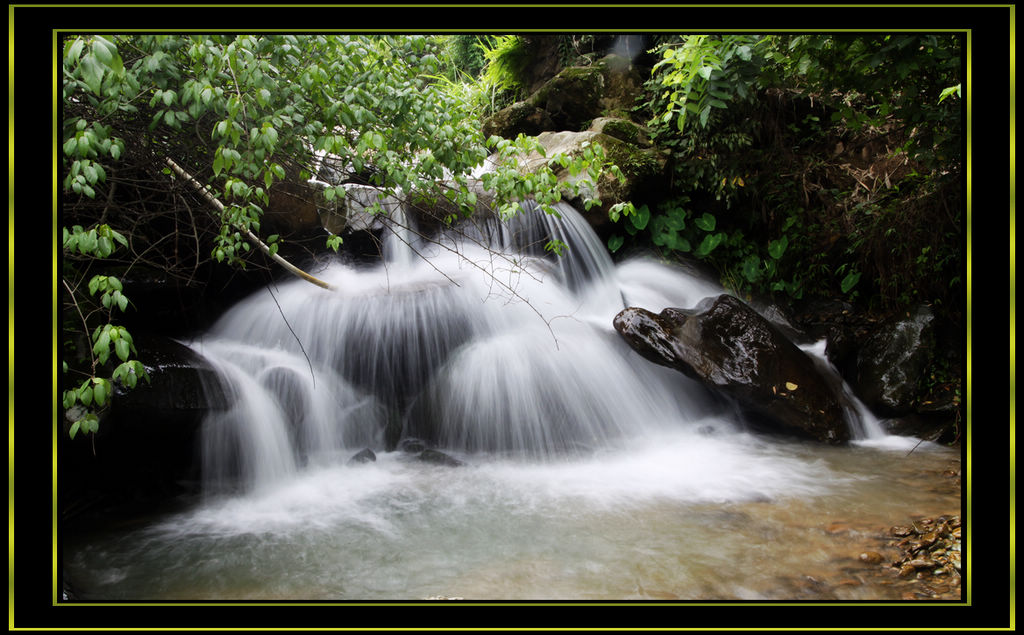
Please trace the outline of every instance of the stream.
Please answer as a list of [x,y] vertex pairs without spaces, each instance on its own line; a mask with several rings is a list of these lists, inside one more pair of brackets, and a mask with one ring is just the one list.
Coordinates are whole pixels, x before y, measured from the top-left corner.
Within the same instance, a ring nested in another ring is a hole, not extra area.
[[[239,302],[211,330],[186,343],[218,369],[218,386],[234,405],[209,416],[202,429],[202,494],[179,501],[161,513],[67,533],[61,544],[64,571],[85,601],[256,600],[685,600],[902,599],[914,580],[897,579],[858,559],[866,551],[882,551],[889,527],[919,518],[960,513],[960,465],[960,451],[911,438],[889,436],[866,410],[848,413],[855,441],[841,447],[755,432],[733,406],[677,372],[647,362],[629,348],[612,328],[612,317],[625,306],[688,307],[723,290],[689,272],[639,257],[616,264],[579,214],[564,204],[558,217],[533,213],[512,224],[484,227],[462,236],[418,243],[413,233],[395,231],[380,266],[334,263],[318,273],[337,290],[327,291],[293,280]],[[429,439],[454,465],[435,464],[393,445],[399,439]],[[553,260],[541,247],[552,236],[570,246],[567,255]],[[376,459],[359,464],[350,459],[366,447]],[[822,355],[820,342],[804,347],[808,355]]]

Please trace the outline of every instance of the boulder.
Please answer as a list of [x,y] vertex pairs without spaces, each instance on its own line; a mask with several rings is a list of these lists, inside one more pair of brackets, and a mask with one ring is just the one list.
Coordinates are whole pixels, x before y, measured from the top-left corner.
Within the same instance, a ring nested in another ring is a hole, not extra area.
[[861,400],[877,414],[885,416],[897,416],[909,413],[915,409],[920,395],[922,381],[934,356],[934,316],[928,307],[920,306],[899,317],[882,323],[863,342],[857,351],[855,373],[850,379],[855,392]]
[[317,202],[318,188],[297,179],[275,182],[268,192],[269,200],[261,220],[262,235],[278,234],[286,238],[293,238],[297,236],[321,235],[322,231]]
[[376,461],[376,455],[370,448],[365,448],[354,455],[349,459],[348,464],[349,465],[363,464]]
[[621,114],[631,111],[637,95],[641,94],[644,77],[625,57],[609,55],[588,66],[567,67],[542,85],[526,99],[500,110],[484,122],[485,136],[496,135],[513,140],[519,133],[533,136],[544,131],[578,131],[588,128],[593,120],[607,114]]
[[464,466],[465,463],[443,452],[432,449],[426,449],[417,456],[418,461],[439,465],[454,467]]
[[228,399],[218,385],[217,374],[205,359],[186,346],[170,339],[138,333],[134,338],[139,357],[152,381],[140,380],[134,389],[126,390],[117,383],[108,410],[101,413],[100,425],[94,439],[81,434],[70,440],[68,432],[71,422],[65,416],[60,453],[60,496],[64,503],[99,499],[117,502],[153,500],[172,497],[198,485],[198,442],[201,423],[209,411],[228,407]]
[[[519,169],[525,172],[535,171],[547,163],[547,159],[561,153],[571,157],[582,155],[588,145],[599,144],[605,151],[608,159],[620,168],[625,178],[624,182],[606,173],[596,184],[596,188],[584,187],[580,197],[598,198],[602,204],[586,210],[580,201],[571,201],[583,214],[592,227],[598,228],[609,222],[608,211],[612,205],[635,198],[641,192],[647,195],[663,181],[666,160],[656,149],[635,144],[596,130],[581,131],[545,132],[537,136],[537,140],[544,149],[545,156],[535,153],[524,158]],[[555,173],[561,183],[572,184],[579,182],[584,175],[573,175],[556,165]],[[569,197],[570,192],[567,186],[564,194]],[[607,129],[607,120],[601,126]]]
[[844,415],[842,396],[835,383],[824,376],[815,362],[782,334],[777,328],[744,303],[733,296],[723,295],[703,301],[691,310],[668,308],[658,314],[633,306],[619,313],[614,320],[614,327],[636,351],[650,361],[672,368],[732,398],[762,421],[783,432],[798,433],[827,443],[841,443],[849,440],[850,434]]
[[544,131],[555,129],[555,123],[544,109],[538,107],[526,101],[519,101],[499,111],[484,121],[482,129],[485,139],[493,135],[513,139],[520,134],[528,136],[534,136]]
[[224,393],[218,389],[217,374],[207,361],[197,352],[175,340],[140,333],[135,339],[140,359],[152,381],[139,381],[135,388],[128,390],[118,386],[111,404],[110,418],[123,427],[146,426],[151,428],[166,425],[180,428],[183,422],[198,420],[210,410],[227,408],[228,404]]

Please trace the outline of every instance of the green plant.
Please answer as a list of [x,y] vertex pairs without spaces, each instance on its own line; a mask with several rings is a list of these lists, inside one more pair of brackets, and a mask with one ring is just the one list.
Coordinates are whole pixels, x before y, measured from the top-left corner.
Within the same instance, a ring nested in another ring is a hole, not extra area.
[[492,112],[523,97],[524,85],[523,78],[526,68],[531,61],[531,57],[522,37],[515,35],[494,36],[485,41],[480,41],[475,44],[482,52],[486,62],[480,79],[490,90],[492,97],[490,111]]
[[[659,59],[646,86],[646,98],[636,111],[648,119],[656,145],[668,151],[672,180],[670,197],[647,202],[652,212],[644,233],[627,223],[618,225],[635,240],[645,237],[668,258],[701,258],[714,267],[729,287],[745,293],[781,293],[796,299],[806,294],[835,294],[887,309],[923,300],[954,311],[962,296],[960,240],[960,155],[960,41],[958,36],[910,34],[885,35],[715,36],[660,36],[653,51]],[[613,236],[609,246],[620,249],[628,237]]]
[[[71,421],[68,433],[73,440],[79,433],[95,435],[99,430],[100,415],[108,405],[113,392],[113,383],[118,382],[126,389],[133,389],[140,379],[151,380],[144,366],[136,359],[131,359],[132,353],[137,354],[131,334],[125,327],[113,325],[112,321],[115,308],[123,313],[128,309],[129,301],[119,277],[93,274],[87,282],[88,295],[80,300],[83,291],[72,287],[66,278],[63,282],[67,300],[81,321],[82,333],[89,333],[90,323],[99,322],[92,331],[88,365],[83,369],[71,369],[66,360],[62,361],[62,373],[69,388],[63,389],[62,404]],[[105,224],[88,230],[76,225],[70,229],[63,228],[63,250],[66,258],[82,257],[104,259],[114,253],[118,245],[128,246],[126,238]],[[111,355],[122,362],[111,370],[108,365]],[[80,384],[71,375],[84,376]],[[93,299],[99,293],[99,306]]]
[[[419,36],[269,35],[72,35],[63,40],[62,55],[60,170],[65,263],[61,281],[65,292],[62,321],[68,331],[65,365],[69,376],[83,375],[63,396],[69,407],[108,405],[113,381],[131,385],[144,375],[129,332],[112,321],[113,314],[131,306],[119,273],[141,264],[182,280],[193,281],[202,267],[222,264],[242,268],[261,265],[260,253],[279,263],[279,236],[261,226],[272,190],[286,180],[302,182],[314,172],[316,153],[328,154],[388,195],[449,202],[461,213],[470,214],[477,204],[473,171],[494,152],[501,166],[487,182],[500,210],[515,214],[517,200],[533,196],[550,210],[561,188],[550,166],[525,176],[514,169],[527,143],[482,138],[480,102],[455,91],[456,81],[444,82],[444,53],[437,38]],[[602,150],[594,146],[578,157],[555,157],[559,165],[593,179],[610,168]],[[495,39],[492,74],[511,70],[519,40],[510,36]],[[73,430],[95,432],[99,420],[88,413]],[[323,190],[326,201],[346,196],[344,184]],[[326,248],[338,250],[341,236],[325,237]],[[105,367],[114,358],[123,360],[115,369]]]

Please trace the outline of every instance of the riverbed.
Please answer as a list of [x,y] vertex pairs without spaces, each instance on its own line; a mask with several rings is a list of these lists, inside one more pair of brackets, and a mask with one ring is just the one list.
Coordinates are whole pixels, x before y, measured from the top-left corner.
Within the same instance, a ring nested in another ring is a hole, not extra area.
[[[959,599],[960,585],[933,574],[900,577],[892,567],[891,527],[922,518],[960,514],[960,450],[895,436],[843,447],[761,436],[709,420],[705,425],[580,456],[534,462],[501,455],[459,455],[465,466],[430,465],[402,452],[378,453],[376,461],[358,465],[336,461],[307,469],[287,481],[244,494],[180,500],[174,512],[135,518],[116,527],[79,528],[62,536],[65,574],[84,601],[369,600],[411,601],[430,600],[862,600]],[[884,562],[865,562],[861,553],[883,553]]]

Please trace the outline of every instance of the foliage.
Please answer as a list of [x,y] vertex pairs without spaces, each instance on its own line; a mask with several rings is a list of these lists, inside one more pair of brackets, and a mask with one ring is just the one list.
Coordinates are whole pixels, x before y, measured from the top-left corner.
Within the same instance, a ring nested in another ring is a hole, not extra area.
[[[151,380],[142,363],[130,356],[137,353],[131,334],[125,327],[113,325],[112,321],[115,308],[124,313],[130,302],[118,277],[93,274],[87,284],[88,296],[80,302],[75,295],[85,295],[70,286],[67,279],[63,280],[65,288],[85,331],[91,322],[99,322],[91,335],[90,361],[84,378],[79,385],[76,380],[66,380],[71,387],[63,391],[62,404],[70,419],[69,436],[73,439],[79,432],[96,434],[99,427],[99,414],[107,407],[113,394],[114,382],[118,382],[126,389],[134,388],[140,379]],[[125,237],[104,224],[87,231],[76,224],[71,230],[63,229],[63,247],[66,257],[82,256],[100,259],[106,258],[114,252],[118,245],[128,245]],[[121,363],[111,370],[108,364],[112,353]],[[65,360],[62,364],[62,374],[67,375],[70,369]],[[100,292],[99,305],[92,299]]]
[[[959,199],[961,126],[959,97],[961,55],[959,38],[948,34],[765,36],[743,35],[662,37],[653,53],[658,55],[640,112],[648,118],[657,144],[671,153],[671,196],[648,202],[649,219],[619,224],[627,234],[649,240],[669,257],[684,256],[707,260],[736,292],[777,293],[796,299],[808,294],[843,295],[890,309],[921,300],[953,308],[962,292]],[[608,246],[620,248],[626,238],[613,235]]]
[[452,79],[466,78],[473,80],[479,78],[488,62],[484,52],[494,43],[494,37],[487,35],[454,35],[452,36],[441,36],[441,43],[451,66],[451,71],[445,75]]
[[[310,178],[317,154],[325,154],[387,195],[416,195],[421,200],[447,201],[467,216],[475,209],[477,196],[470,183],[473,170],[493,151],[504,168],[487,182],[502,210],[512,210],[512,201],[531,195],[544,204],[558,195],[551,169],[525,176],[508,168],[525,146],[482,136],[477,102],[453,91],[444,81],[444,53],[437,39],[419,36],[190,35],[72,36],[63,41],[61,175],[65,229],[65,312],[68,337],[92,332],[93,356],[88,368],[68,367],[86,378],[85,383],[65,394],[67,404],[105,405],[112,379],[129,385],[145,371],[137,364],[106,370],[105,344],[119,357],[135,348],[127,331],[108,322],[112,311],[130,308],[117,277],[89,278],[92,261],[110,257],[110,264],[128,270],[141,263],[190,281],[202,263],[223,263],[244,268],[255,262],[247,235],[261,235],[261,221],[276,183]],[[506,36],[484,51],[495,78],[514,64],[517,38]],[[224,205],[215,209],[166,167],[167,158],[179,164]],[[327,200],[345,196],[343,183],[322,192]],[[584,158],[565,158],[565,162],[587,172]],[[95,433],[97,418],[75,428]],[[98,292],[101,304],[89,311],[84,306]],[[331,235],[326,246],[336,250],[342,238]],[[279,243],[274,235],[263,238],[274,252]]]

